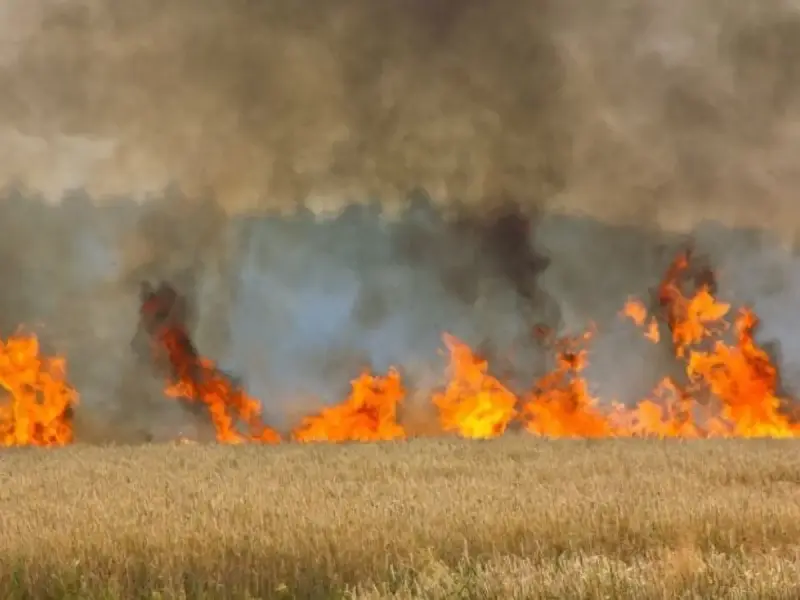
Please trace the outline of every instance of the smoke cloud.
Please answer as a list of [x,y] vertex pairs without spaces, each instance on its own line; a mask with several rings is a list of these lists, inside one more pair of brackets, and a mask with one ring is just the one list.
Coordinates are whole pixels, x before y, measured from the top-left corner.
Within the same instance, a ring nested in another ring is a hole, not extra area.
[[800,279],[794,253],[800,210],[793,194],[798,185],[800,6],[787,0],[758,3],[607,0],[394,1],[347,0],[303,5],[289,1],[177,0],[123,3],[106,0],[7,0],[0,9],[0,183],[7,191],[0,207],[0,262],[5,282],[0,323],[5,335],[22,324],[39,332],[47,348],[67,355],[73,378],[97,421],[86,431],[155,435],[153,422],[169,431],[186,426],[186,415],[159,397],[162,384],[132,354],[139,282],[166,278],[190,298],[198,347],[241,375],[277,419],[292,417],[278,399],[291,396],[298,412],[303,398],[336,399],[361,367],[401,364],[415,382],[431,377],[441,330],[460,335],[524,380],[546,366],[541,353],[526,345],[531,324],[539,321],[572,332],[594,321],[604,330],[595,344],[593,376],[599,391],[622,400],[640,396],[666,364],[658,350],[634,347],[638,333],[612,323],[628,294],[647,295],[680,245],[690,239],[720,272],[720,291],[737,302],[753,303],[764,319],[765,337],[780,338],[787,369],[800,352],[786,328]]
[[406,202],[410,190],[424,188],[437,203],[482,208],[504,194],[529,207],[547,206],[638,223],[644,219],[682,229],[707,216],[735,225],[783,224],[797,220],[792,196],[799,170],[792,159],[799,145],[796,122],[800,17],[796,3],[772,0],[753,7],[715,0],[703,3],[614,0],[597,3],[541,0],[482,2],[344,0],[300,7],[292,1],[150,0],[125,5],[107,0],[7,2],[2,17],[5,42],[0,63],[0,130],[3,134],[2,177],[58,199],[69,188],[85,187],[93,198],[146,195],[174,182],[190,196],[211,191],[227,212],[294,210],[303,204],[320,213],[376,197],[388,205]]

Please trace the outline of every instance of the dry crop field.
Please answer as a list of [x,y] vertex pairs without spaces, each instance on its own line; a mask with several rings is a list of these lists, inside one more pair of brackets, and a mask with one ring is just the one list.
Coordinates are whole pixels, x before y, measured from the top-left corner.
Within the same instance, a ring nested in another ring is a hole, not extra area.
[[157,445],[138,447],[75,446],[54,450],[19,449],[4,451],[0,460],[0,535],[3,597],[16,598],[651,598],[800,598],[800,454],[797,442],[752,440],[658,441],[633,440],[545,441],[526,436],[509,435],[493,441],[418,440],[373,444],[254,446]]

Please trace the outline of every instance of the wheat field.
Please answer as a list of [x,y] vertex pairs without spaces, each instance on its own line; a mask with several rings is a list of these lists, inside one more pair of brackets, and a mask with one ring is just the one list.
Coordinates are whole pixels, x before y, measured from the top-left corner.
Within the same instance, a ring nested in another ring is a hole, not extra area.
[[0,455],[0,589],[7,598],[533,598],[800,598],[800,444],[778,441],[545,441],[518,434],[493,441],[416,440],[382,444],[247,446],[160,445],[120,447],[76,446],[53,451],[9,450]]

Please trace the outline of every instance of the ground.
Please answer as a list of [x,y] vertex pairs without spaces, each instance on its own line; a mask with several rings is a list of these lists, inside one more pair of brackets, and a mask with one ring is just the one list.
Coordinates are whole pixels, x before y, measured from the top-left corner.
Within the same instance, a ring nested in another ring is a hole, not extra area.
[[0,549],[6,566],[0,573],[0,587],[8,598],[498,598],[651,598],[800,597],[800,444],[780,441],[544,441],[520,434],[489,442],[422,440],[386,444],[249,446],[160,445],[110,448],[82,446],[47,451],[24,449],[3,452],[0,473]]

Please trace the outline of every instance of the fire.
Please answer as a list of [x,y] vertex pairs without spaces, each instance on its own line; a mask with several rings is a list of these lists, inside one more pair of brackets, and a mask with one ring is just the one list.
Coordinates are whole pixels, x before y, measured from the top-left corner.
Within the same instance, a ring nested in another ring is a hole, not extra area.
[[61,358],[41,358],[38,338],[31,336],[13,336],[6,342],[0,341],[0,385],[5,391],[5,398],[0,401],[0,446],[61,446],[73,441],[72,415],[74,406],[78,403],[78,395],[66,380],[65,361]]
[[[726,327],[722,320],[729,310],[731,305],[717,301],[713,294],[712,288],[715,284],[713,274],[707,269],[703,269],[693,277],[689,274],[691,253],[687,251],[679,254],[669,267],[658,291],[658,299],[668,326],[672,334],[672,340],[677,357],[685,357],[691,346],[717,334]],[[641,313],[644,307],[635,308],[635,302],[629,302],[625,309],[627,314],[632,317],[637,313]],[[681,288],[688,284],[695,284],[696,291],[690,297]],[[655,321],[651,320],[650,331]]]
[[589,393],[587,381],[580,375],[588,363],[588,350],[587,345],[592,336],[592,332],[587,332],[579,336],[556,341],[556,368],[538,381],[524,402],[523,415],[526,431],[537,435],[549,437],[585,438],[608,437],[612,433],[608,420],[597,409],[597,400]]
[[[159,288],[155,289],[145,286],[142,291],[141,325],[152,339],[155,363],[167,365],[169,374],[165,394],[170,397],[180,399],[190,404],[205,406],[215,427],[217,440],[226,443],[256,442],[277,443],[281,437],[261,421],[261,402],[249,395],[218,368],[213,361],[199,355],[188,333],[185,321],[185,309],[182,300],[175,290],[163,283]],[[247,432],[243,433],[237,428],[240,423],[246,426]]]
[[[800,434],[800,426],[783,411],[788,401],[779,397],[777,391],[777,370],[767,353],[753,339],[759,318],[750,310],[742,309],[734,320],[735,339],[730,344],[722,338],[732,327],[725,320],[731,309],[729,304],[720,301],[714,296],[715,279],[709,269],[691,273],[690,252],[679,255],[668,269],[657,295],[661,316],[669,329],[676,359],[684,363],[686,383],[664,378],[650,396],[631,408],[612,402],[605,411],[589,389],[588,382],[581,374],[588,363],[588,347],[593,331],[555,341],[556,364],[554,369],[534,384],[532,391],[516,401],[521,405],[519,416],[526,431],[539,436],[557,438],[648,437],[667,438],[736,437],[792,437]],[[643,329],[646,338],[655,344],[661,340],[659,321],[641,302],[630,300],[621,313]],[[476,424],[474,412],[456,417],[442,410],[442,428],[459,430],[465,437],[492,423],[488,418]],[[462,363],[461,371],[469,368],[471,354],[463,349],[454,358]],[[501,395],[494,407],[499,410],[515,405],[508,395]],[[457,391],[446,406],[457,405],[459,395],[470,397]],[[485,373],[487,366],[481,363],[481,373]]]
[[[445,386],[431,395],[431,404],[438,412],[439,429],[465,438],[482,439],[498,437],[516,425],[531,435],[550,438],[650,437],[661,438],[756,437],[800,437],[800,423],[785,411],[789,400],[780,396],[778,371],[767,352],[754,340],[759,321],[753,310],[744,308],[733,314],[731,305],[717,299],[714,274],[693,262],[690,251],[677,255],[659,286],[651,310],[640,300],[629,299],[620,314],[634,323],[651,343],[669,343],[677,365],[684,371],[678,376],[661,380],[650,395],[633,406],[599,402],[584,375],[595,330],[551,341],[555,366],[523,393],[516,394],[491,372],[489,363],[462,341],[447,333],[442,338],[449,357]],[[165,394],[207,414],[215,427],[217,440],[224,443],[279,442],[281,436],[262,421],[261,403],[217,367],[213,361],[199,354],[189,336],[183,299],[165,283],[157,289],[143,287],[141,323],[151,343],[156,364],[165,367]],[[20,336],[0,344],[0,380],[8,398],[0,407],[0,445],[64,445],[73,440],[72,413],[78,395],[67,383],[63,358],[41,358],[37,338]],[[352,382],[350,395],[341,403],[307,417],[291,432],[291,439],[301,442],[328,442],[401,440],[411,436],[399,418],[406,394],[399,372],[391,368],[385,376],[364,373]]]
[[352,390],[350,396],[341,404],[322,410],[319,415],[306,417],[293,433],[293,439],[302,442],[324,441],[333,442],[358,441],[386,441],[404,439],[406,435],[404,429],[397,421],[397,407],[404,400],[405,393],[399,373],[392,368],[385,377],[372,376],[366,373],[351,382]]
[[756,344],[753,335],[758,323],[757,315],[744,308],[736,318],[734,324],[736,340],[734,346],[717,341],[710,352],[693,351],[688,366],[688,374],[695,381],[702,382],[721,403],[721,413],[719,419],[714,421],[714,434],[741,437],[791,437],[800,432],[800,424],[791,423],[788,416],[780,411],[785,401],[777,396],[777,371],[766,352]]
[[[174,380],[167,385],[165,392],[168,396],[204,404],[207,408],[216,431],[218,441],[228,443],[240,443],[246,441],[273,443],[280,441],[279,435],[261,422],[261,403],[229,380],[210,359],[199,357],[191,351],[186,334],[176,327],[168,327],[159,335],[160,346],[167,352],[168,358],[174,370]],[[238,421],[245,424],[248,430],[246,434],[240,433],[237,428]]]
[[[658,399],[644,401],[630,414],[626,415],[629,423],[634,422],[643,433],[667,437],[792,437],[800,433],[800,425],[792,422],[782,410],[787,401],[777,396],[777,370],[767,353],[755,341],[754,334],[759,318],[749,309],[740,310],[733,323],[735,335],[732,344],[721,338],[731,327],[725,320],[731,309],[729,304],[718,301],[713,295],[709,281],[694,281],[700,288],[690,297],[681,290],[681,278],[685,279],[690,266],[685,253],[674,261],[659,289],[659,299],[672,335],[672,341],[676,357],[685,361],[687,383],[683,386],[670,379],[663,380],[654,394]],[[622,312],[642,327],[646,318],[646,309],[639,303],[631,300]]]
[[692,413],[695,407],[695,402],[685,389],[669,378],[665,378],[655,388],[650,398],[644,400],[631,410],[615,404],[612,419],[616,436],[625,437],[681,438],[692,439],[707,437],[707,432],[695,422]]
[[661,339],[658,322],[655,317],[648,317],[647,310],[643,304],[635,300],[631,299],[625,305],[621,314],[631,319],[637,326],[642,327],[645,331],[644,336],[654,343],[658,343]]
[[477,357],[467,345],[447,333],[444,337],[444,342],[450,354],[450,379],[445,390],[433,396],[433,403],[439,408],[441,428],[445,431],[453,431],[466,438],[492,438],[503,434],[511,421],[516,417],[517,397],[488,372],[488,362]]

